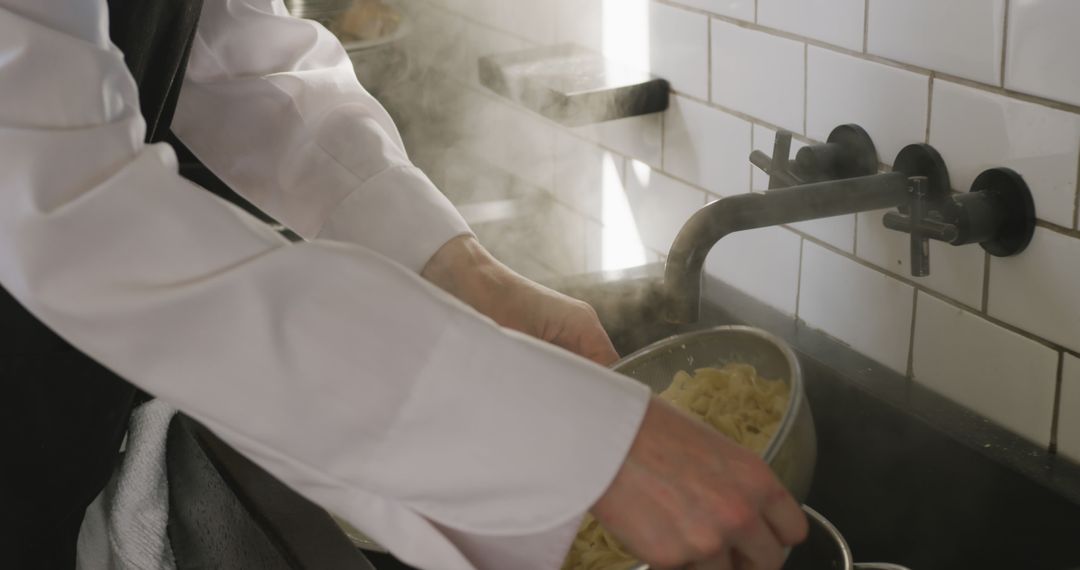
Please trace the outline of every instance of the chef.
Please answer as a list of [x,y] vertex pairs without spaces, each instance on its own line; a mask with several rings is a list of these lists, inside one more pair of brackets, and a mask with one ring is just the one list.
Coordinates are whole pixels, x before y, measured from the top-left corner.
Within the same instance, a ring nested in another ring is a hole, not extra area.
[[[358,83],[340,43],[317,23],[291,18],[278,0],[0,0],[0,286],[0,326],[12,347],[0,352],[4,440],[8,443],[0,501],[4,561],[20,568],[71,568],[81,513],[109,476],[137,387],[196,418],[247,456],[313,501],[338,513],[412,565],[427,569],[558,569],[584,512],[589,510],[644,561],[669,567],[698,561],[700,568],[778,569],[784,550],[807,532],[801,512],[759,458],[654,399],[644,388],[602,367],[617,357],[590,307],[525,280],[491,258],[447,200],[409,160],[391,118]],[[242,196],[306,239],[292,244],[255,219],[180,177],[173,148],[161,141],[173,135]]]

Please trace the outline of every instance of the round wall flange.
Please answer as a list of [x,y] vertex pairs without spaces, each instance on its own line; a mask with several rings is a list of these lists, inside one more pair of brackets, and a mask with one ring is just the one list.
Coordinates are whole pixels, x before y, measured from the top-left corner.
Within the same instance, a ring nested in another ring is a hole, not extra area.
[[1029,244],[1034,234],[1036,218],[1035,207],[1032,195],[1028,186],[1019,173],[1007,168],[992,168],[981,173],[974,181],[971,188],[972,193],[983,193],[1001,215],[997,231],[991,239],[979,243],[991,255],[1002,257],[1015,255],[1023,251]]
[[940,199],[948,196],[951,191],[951,185],[947,168],[940,154],[931,145],[920,143],[907,145],[898,154],[893,165],[893,172],[901,172],[909,177],[922,176],[928,178],[929,199]]
[[844,150],[844,155],[849,159],[838,164],[838,173],[841,178],[848,178],[873,175],[878,173],[878,157],[874,143],[868,133],[861,126],[854,124],[846,124],[833,128],[826,142],[836,144]]

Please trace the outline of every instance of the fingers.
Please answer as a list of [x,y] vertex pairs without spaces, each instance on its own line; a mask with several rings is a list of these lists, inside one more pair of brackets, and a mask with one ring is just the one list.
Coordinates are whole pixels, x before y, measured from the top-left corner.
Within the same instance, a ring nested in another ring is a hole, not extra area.
[[585,340],[586,346],[583,351],[584,355],[591,360],[603,366],[609,366],[618,360],[619,356],[606,333],[597,325],[598,331],[589,338]]
[[763,508],[763,514],[765,521],[783,546],[792,546],[805,540],[808,532],[808,522],[805,514],[792,497],[785,491],[773,497],[773,499]]
[[785,560],[785,552],[778,538],[763,519],[757,518],[747,528],[741,536],[736,537],[733,569],[742,570],[778,570]]

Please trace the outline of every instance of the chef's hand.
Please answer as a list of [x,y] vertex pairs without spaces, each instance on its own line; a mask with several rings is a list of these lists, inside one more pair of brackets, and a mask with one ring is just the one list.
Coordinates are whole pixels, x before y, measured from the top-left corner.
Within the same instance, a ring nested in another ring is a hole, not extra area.
[[798,505],[777,480],[761,458],[654,396],[648,407],[640,430],[623,465],[610,486],[592,509],[593,516],[637,557],[655,568],[673,568],[691,564],[696,568],[775,570],[780,568],[785,558],[784,548],[802,541],[808,532],[807,522]]
[[422,271],[422,276],[494,320],[501,325],[547,341],[604,365],[614,362],[618,356],[591,306],[542,286],[517,274],[498,261],[472,236],[461,236],[448,242],[435,254]]

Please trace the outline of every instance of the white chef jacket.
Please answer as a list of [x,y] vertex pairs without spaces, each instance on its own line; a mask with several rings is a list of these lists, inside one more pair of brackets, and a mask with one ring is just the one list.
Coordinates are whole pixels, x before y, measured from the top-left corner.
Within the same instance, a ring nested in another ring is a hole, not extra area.
[[292,245],[249,216],[179,177],[173,150],[164,144],[146,145],[135,85],[109,35],[105,0],[0,0],[0,284],[54,331],[120,375],[199,420],[240,451],[309,498],[341,515],[406,561],[421,568],[557,568],[582,513],[600,496],[618,469],[640,424],[647,398],[646,389],[580,357],[499,327],[416,275],[440,245],[469,230],[450,204],[409,161],[391,119],[361,87],[340,44],[320,25],[289,17],[280,0],[206,0],[173,126],[187,146],[234,189],[310,241]]

